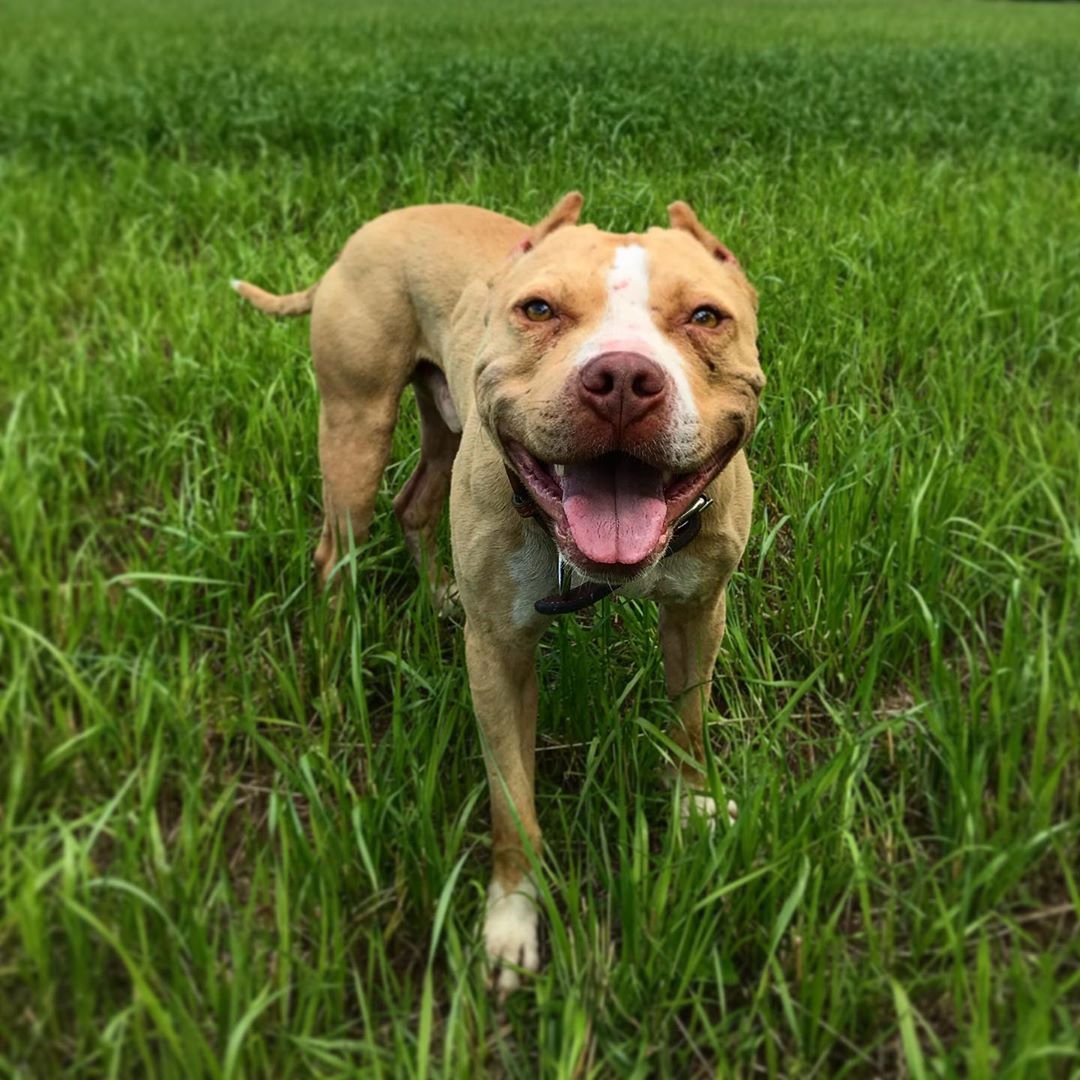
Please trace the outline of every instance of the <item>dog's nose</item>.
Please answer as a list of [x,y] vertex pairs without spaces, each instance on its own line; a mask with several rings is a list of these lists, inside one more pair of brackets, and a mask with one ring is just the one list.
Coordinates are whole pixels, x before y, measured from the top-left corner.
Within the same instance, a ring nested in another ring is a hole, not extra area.
[[663,403],[667,396],[668,379],[662,368],[654,361],[640,354],[631,352],[609,352],[594,357],[581,368],[579,376],[579,396],[600,418],[609,421],[620,432],[636,422]]

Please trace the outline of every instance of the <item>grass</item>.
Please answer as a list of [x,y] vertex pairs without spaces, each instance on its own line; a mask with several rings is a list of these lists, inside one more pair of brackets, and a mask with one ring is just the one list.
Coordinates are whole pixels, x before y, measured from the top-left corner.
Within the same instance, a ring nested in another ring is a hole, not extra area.
[[[13,1076],[695,1076],[1057,1077],[1080,1071],[1080,844],[1080,136],[1080,12],[1065,5],[876,3],[492,5],[157,5],[12,1],[0,14],[0,387],[0,1071]],[[485,786],[457,631],[439,620],[413,572],[388,506],[416,456],[415,413],[406,405],[371,542],[353,554],[342,604],[320,596],[308,568],[319,516],[314,395],[303,323],[272,322],[239,305],[225,283],[237,273],[282,290],[312,281],[358,224],[392,206],[465,200],[533,219],[572,186],[587,193],[586,218],[613,229],[643,228],[684,197],[740,256],[762,292],[762,358],[770,381],[751,458],[759,490],[753,538],[729,598],[729,631],[715,679],[714,784],[740,801],[739,823],[715,837],[679,832],[658,773],[670,746],[652,607],[623,601],[557,626],[543,645],[538,803],[547,843],[545,971],[502,1011],[484,993],[477,942],[487,858]]]

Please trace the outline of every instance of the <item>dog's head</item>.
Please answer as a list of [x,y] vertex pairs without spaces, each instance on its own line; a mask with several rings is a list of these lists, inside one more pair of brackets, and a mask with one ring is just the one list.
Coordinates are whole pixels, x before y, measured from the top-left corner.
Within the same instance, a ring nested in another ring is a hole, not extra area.
[[476,376],[476,400],[482,422],[553,527],[556,541],[565,557],[589,577],[619,582],[635,576],[662,557],[675,522],[747,441],[755,425],[758,399],[765,381],[757,356],[756,294],[731,252],[703,227],[690,207],[680,201],[669,206],[669,228],[652,228],[643,234],[611,234],[577,222],[583,198],[576,192],[566,195],[520,244],[491,283]]

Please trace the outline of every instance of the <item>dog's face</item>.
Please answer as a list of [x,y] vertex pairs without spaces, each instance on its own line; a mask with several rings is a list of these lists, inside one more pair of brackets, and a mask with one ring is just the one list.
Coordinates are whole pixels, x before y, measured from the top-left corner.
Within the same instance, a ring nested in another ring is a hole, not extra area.
[[732,255],[701,226],[685,203],[670,208],[672,229],[653,228],[643,235],[615,235],[575,224],[581,197],[568,195],[534,231],[491,284],[476,377],[476,399],[482,422],[553,527],[556,542],[566,559],[594,580],[626,581],[663,556],[675,522],[747,441],[755,426],[758,398],[764,382],[756,350],[756,295]]

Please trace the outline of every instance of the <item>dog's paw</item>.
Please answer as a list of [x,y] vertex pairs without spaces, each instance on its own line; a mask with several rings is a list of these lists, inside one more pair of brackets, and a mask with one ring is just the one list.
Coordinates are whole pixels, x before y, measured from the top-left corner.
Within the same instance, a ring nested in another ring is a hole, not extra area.
[[[715,831],[718,808],[716,800],[710,796],[699,792],[690,792],[683,794],[680,803],[680,823],[683,828],[687,827],[693,818],[699,818],[704,820],[711,834]],[[734,824],[738,814],[737,804],[732,800],[728,800],[726,810],[729,824]]]
[[460,615],[462,611],[458,587],[454,581],[448,578],[436,588],[434,595],[435,609],[440,619],[450,619]]
[[489,968],[488,985],[502,999],[521,985],[521,971],[536,972],[539,967],[538,918],[535,885],[527,878],[523,878],[514,891],[507,893],[499,882],[493,882],[490,888],[484,928],[484,938]]

